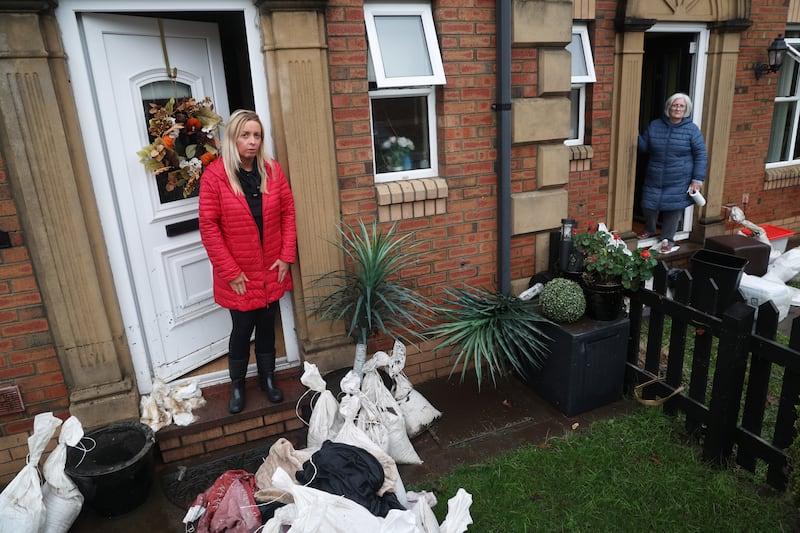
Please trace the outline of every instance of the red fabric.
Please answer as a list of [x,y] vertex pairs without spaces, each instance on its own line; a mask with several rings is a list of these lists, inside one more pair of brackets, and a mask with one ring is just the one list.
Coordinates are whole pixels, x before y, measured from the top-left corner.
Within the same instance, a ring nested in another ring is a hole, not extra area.
[[[207,167],[202,176],[199,203],[199,222],[202,240],[213,268],[213,287],[215,301],[224,308],[246,311],[262,308],[280,299],[285,292],[292,289],[291,277],[288,273],[282,284],[277,282],[278,268],[268,270],[277,259],[294,264],[296,256],[296,235],[294,202],[288,181],[277,161],[266,164],[268,176],[267,183],[268,193],[262,195],[263,233],[263,242],[259,243],[259,235],[257,226],[244,196],[235,194],[228,180],[221,157]],[[229,283],[239,276],[242,271],[249,278],[244,295],[236,295]]]
[[228,470],[218,477],[214,484],[203,493],[199,494],[190,507],[199,506],[207,509],[197,523],[197,533],[251,533],[261,526],[261,516],[254,499],[255,486],[255,476],[243,470]]

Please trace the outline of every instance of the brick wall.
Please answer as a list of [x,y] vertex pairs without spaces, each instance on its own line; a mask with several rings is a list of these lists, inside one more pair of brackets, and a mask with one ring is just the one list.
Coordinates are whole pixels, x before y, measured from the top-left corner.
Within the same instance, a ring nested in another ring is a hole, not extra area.
[[[497,281],[497,249],[496,114],[494,110],[496,78],[495,3],[477,0],[445,0],[433,2],[433,12],[448,84],[437,89],[439,175],[448,182],[447,214],[401,220],[398,227],[403,232],[416,231],[416,241],[421,242],[419,262],[403,273],[421,294],[440,298],[443,287],[465,283],[495,289]],[[361,0],[332,0],[327,10],[329,56],[337,158],[344,220],[351,224],[360,217],[369,222],[376,216],[376,202],[372,171],[372,144],[367,93],[367,49]],[[536,49],[513,48],[512,53],[512,98],[536,96]],[[426,345],[419,353],[410,348],[405,372],[416,382],[450,373],[446,354],[430,354]],[[535,190],[536,147],[522,146],[512,149],[512,192]],[[511,279],[529,278],[533,274],[535,237],[526,235],[511,240]]]
[[[36,414],[49,411],[65,420],[68,416],[68,395],[48,324],[41,295],[21,228],[4,163],[0,157],[0,229],[10,233],[12,247],[0,250],[0,387],[15,385],[19,387],[25,411],[0,416],[0,486],[8,483],[24,465],[28,451],[27,440],[33,426],[33,418]],[[54,438],[49,449],[56,443]]]
[[616,2],[604,2],[598,1],[596,5],[596,19],[590,22],[589,28],[597,82],[587,85],[584,144],[591,146],[592,152],[591,159],[585,160],[583,165],[571,167],[569,191],[570,217],[576,220],[578,229],[583,231],[599,222],[606,222],[608,218],[608,184],[610,157],[610,145],[612,121],[612,97],[614,73],[615,47],[615,31],[614,22]]
[[[786,31],[787,7],[782,0],[754,0],[751,12],[752,26],[742,34],[732,118],[730,146],[726,171],[726,185],[722,202],[735,204],[744,209],[748,219],[756,223],[774,223],[795,218],[800,214],[800,194],[797,186],[772,190],[764,190],[766,151],[769,143],[774,101],[777,91],[778,74],[767,74],[756,81],[753,70],[754,63],[767,61],[766,50],[774,38]],[[746,193],[750,200],[744,205],[743,200]]]

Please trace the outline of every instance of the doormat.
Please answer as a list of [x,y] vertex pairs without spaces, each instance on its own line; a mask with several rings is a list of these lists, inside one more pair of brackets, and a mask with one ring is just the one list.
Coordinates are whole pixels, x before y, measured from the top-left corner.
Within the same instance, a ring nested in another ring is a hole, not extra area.
[[255,473],[269,454],[271,446],[257,447],[252,449],[204,463],[188,467],[178,467],[177,471],[164,474],[161,479],[164,494],[169,501],[180,508],[187,510],[197,495],[210,488],[220,475],[229,470],[244,470],[251,473]]

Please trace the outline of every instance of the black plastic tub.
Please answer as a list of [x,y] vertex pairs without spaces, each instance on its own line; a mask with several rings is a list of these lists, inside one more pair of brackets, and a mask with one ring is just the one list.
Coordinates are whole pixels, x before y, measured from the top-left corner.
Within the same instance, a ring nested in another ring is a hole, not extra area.
[[109,517],[122,515],[136,508],[146,500],[154,477],[154,433],[149,426],[136,422],[122,422],[109,425],[87,433],[81,441],[80,445],[91,450],[86,452],[77,447],[68,447],[65,470],[83,495],[87,505],[103,516]]
[[707,249],[701,249],[696,251],[690,259],[693,282],[691,300],[694,306],[702,302],[710,302],[713,297],[713,293],[708,293],[708,280],[713,279],[718,289],[716,307],[711,311],[716,315],[720,315],[732,304],[737,300],[739,286],[745,267],[749,261],[745,258]]

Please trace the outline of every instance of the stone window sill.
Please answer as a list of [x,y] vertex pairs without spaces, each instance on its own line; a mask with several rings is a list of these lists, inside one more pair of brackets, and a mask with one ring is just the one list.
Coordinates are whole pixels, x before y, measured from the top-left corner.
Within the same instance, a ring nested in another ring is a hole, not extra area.
[[770,190],[791,187],[800,184],[800,165],[794,165],[788,166],[767,169],[765,173],[765,179],[764,190]]
[[379,183],[375,185],[377,194],[378,216],[380,222],[394,221],[442,214],[446,213],[446,201],[448,194],[447,182],[442,178],[422,178],[418,179]]

